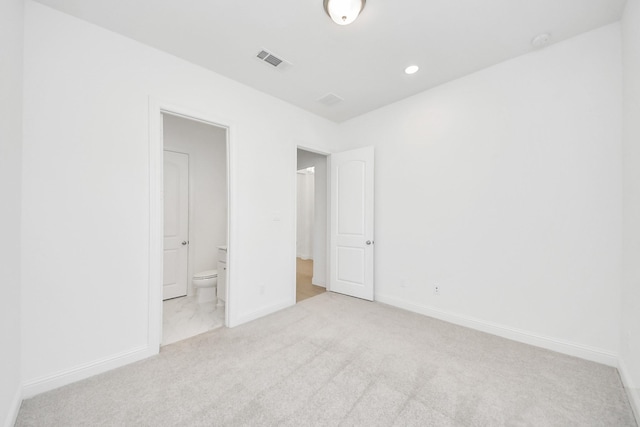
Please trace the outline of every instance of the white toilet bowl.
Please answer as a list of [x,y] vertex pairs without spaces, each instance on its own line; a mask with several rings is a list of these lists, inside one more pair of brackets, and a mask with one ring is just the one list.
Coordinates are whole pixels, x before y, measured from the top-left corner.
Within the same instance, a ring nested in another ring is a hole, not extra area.
[[218,271],[216,270],[207,270],[195,274],[192,281],[196,292],[196,298],[198,303],[202,303],[213,302],[215,306],[216,301],[216,294]]

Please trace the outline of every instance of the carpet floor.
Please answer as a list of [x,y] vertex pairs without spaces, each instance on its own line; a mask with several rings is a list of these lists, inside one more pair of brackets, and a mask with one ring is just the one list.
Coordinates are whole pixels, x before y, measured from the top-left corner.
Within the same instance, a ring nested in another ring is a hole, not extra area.
[[164,347],[159,355],[25,400],[18,415],[17,426],[449,426],[637,426],[616,369],[504,339],[391,307],[330,293],[324,293],[277,313],[232,329],[222,328]]

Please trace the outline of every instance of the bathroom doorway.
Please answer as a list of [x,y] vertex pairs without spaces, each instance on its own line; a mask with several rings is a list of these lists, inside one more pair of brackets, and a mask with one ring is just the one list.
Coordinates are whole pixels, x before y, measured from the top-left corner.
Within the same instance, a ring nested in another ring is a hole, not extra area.
[[300,148],[297,148],[296,205],[296,303],[325,292],[327,285],[327,242],[328,238],[327,223],[328,214],[327,193],[328,184],[327,167],[327,156]]
[[226,293],[226,272],[228,228],[228,205],[227,128],[173,114],[162,112],[163,168],[163,230],[163,296],[161,345],[165,345],[221,327],[225,325]]

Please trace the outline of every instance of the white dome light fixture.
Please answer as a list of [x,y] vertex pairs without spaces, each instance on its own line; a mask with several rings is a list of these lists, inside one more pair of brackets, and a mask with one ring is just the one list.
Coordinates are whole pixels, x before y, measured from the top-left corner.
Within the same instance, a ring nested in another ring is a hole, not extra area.
[[364,8],[367,0],[324,0],[323,3],[325,11],[334,22],[339,25],[347,25],[354,22]]

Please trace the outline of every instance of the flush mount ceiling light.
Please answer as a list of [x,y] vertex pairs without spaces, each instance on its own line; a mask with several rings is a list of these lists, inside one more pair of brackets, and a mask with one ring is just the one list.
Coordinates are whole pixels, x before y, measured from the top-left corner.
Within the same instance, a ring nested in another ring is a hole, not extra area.
[[409,75],[414,74],[419,70],[419,67],[416,65],[411,65],[404,69],[405,73]]
[[341,25],[347,25],[354,22],[364,8],[367,0],[324,0],[323,4],[326,12],[335,23]]

